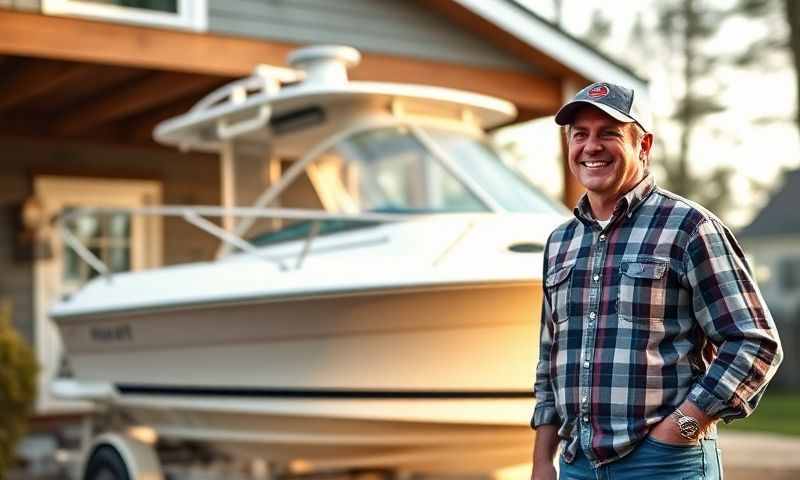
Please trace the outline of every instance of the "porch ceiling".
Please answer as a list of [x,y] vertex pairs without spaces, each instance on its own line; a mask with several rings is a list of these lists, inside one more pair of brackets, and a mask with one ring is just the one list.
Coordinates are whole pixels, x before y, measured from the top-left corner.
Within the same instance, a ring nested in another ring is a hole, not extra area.
[[97,141],[101,143],[152,144],[151,133],[155,124],[164,119],[185,111],[205,94],[234,78],[225,76],[165,71],[143,68],[93,63],[7,55],[0,58],[0,135],[6,135],[58,139],[76,139]]
[[[283,65],[288,52],[298,45],[227,36],[156,29],[11,11],[0,8],[0,135],[21,135],[47,139],[75,138],[96,140],[104,143],[151,144],[152,127],[162,119],[184,112],[205,93],[233,79],[248,75],[257,63]],[[354,80],[419,83],[473,91],[510,100],[518,107],[520,121],[555,113],[562,101],[562,78],[558,72],[550,72],[545,76],[519,71],[495,69],[365,52],[362,63],[351,72]]]

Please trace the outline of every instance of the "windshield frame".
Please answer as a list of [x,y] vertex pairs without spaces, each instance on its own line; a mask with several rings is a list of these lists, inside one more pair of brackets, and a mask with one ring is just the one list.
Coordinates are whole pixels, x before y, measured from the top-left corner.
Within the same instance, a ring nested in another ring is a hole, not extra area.
[[[434,118],[428,119],[416,118],[401,118],[393,117],[371,117],[353,123],[347,128],[342,129],[327,137],[312,147],[299,159],[293,163],[277,183],[264,191],[254,203],[254,207],[261,208],[266,207],[275,200],[315,162],[327,152],[354,135],[361,133],[384,128],[400,127],[408,129],[408,133],[430,154],[432,160],[436,162],[457,180],[487,208],[487,213],[507,213],[509,210],[501,206],[499,202],[453,159],[447,151],[439,145],[429,132],[439,130],[461,135],[481,143],[494,150],[485,133],[474,125],[465,123],[444,122]],[[498,157],[499,166],[518,177],[520,181],[540,195],[553,207],[554,214],[558,212],[558,204],[543,193],[538,191],[519,171],[507,165]],[[250,219],[244,219],[235,227],[235,233],[243,238],[254,222]],[[445,212],[428,212],[434,214]]]
[[[496,169],[511,177],[517,182],[519,187],[524,188],[536,197],[541,203],[552,209],[552,213],[560,215],[568,214],[569,210],[562,203],[551,197],[530,181],[522,171],[514,166],[507,163],[504,159],[500,149],[484,131],[477,132],[461,129],[447,128],[441,125],[423,125],[426,134],[442,151],[442,155],[450,160],[455,156],[444,147],[437,143],[443,140],[439,138],[439,132],[451,135],[456,134],[473,141],[483,149],[492,153],[491,157],[486,157],[485,161],[492,163]],[[477,188],[481,188],[498,206],[498,211],[510,213],[534,213],[527,210],[514,210],[500,205],[502,201],[491,188],[486,188],[477,183]],[[475,175],[467,169],[461,167],[458,160],[452,160],[463,176],[472,179]]]

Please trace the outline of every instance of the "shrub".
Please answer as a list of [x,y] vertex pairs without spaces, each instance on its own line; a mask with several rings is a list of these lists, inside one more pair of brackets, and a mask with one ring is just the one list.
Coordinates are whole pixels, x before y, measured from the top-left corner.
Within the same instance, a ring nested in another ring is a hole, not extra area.
[[16,443],[25,432],[28,418],[32,413],[36,396],[36,389],[38,368],[35,357],[31,349],[13,327],[11,321],[11,301],[0,301],[0,480],[5,478],[5,473],[13,462]]

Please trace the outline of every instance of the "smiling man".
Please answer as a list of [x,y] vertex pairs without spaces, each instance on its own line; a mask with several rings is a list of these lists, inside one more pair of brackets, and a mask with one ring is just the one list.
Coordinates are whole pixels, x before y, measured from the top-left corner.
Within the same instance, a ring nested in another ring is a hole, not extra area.
[[541,325],[540,355],[534,389],[537,401],[531,424],[537,430],[532,478],[538,480],[557,478],[553,460],[560,445],[559,471],[561,479],[721,479],[716,423],[745,417],[753,411],[783,357],[774,322],[755,284],[742,251],[731,232],[715,216],[698,205],[656,186],[648,167],[653,138],[651,121],[640,95],[629,89],[609,83],[595,83],[583,89],[557,113],[555,122],[566,127],[569,169],[587,191],[574,210],[575,218],[559,226],[548,239],[544,264],[545,291]]

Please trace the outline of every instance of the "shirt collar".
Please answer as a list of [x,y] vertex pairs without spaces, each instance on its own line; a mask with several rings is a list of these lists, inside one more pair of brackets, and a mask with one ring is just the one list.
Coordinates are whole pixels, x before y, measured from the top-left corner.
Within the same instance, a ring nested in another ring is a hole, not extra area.
[[[644,201],[656,187],[655,180],[652,174],[648,173],[641,181],[617,201],[612,218],[613,219],[624,214],[630,217],[633,213]],[[595,221],[587,195],[585,192],[579,200],[577,205],[573,211],[576,218],[584,223],[591,223]]]

